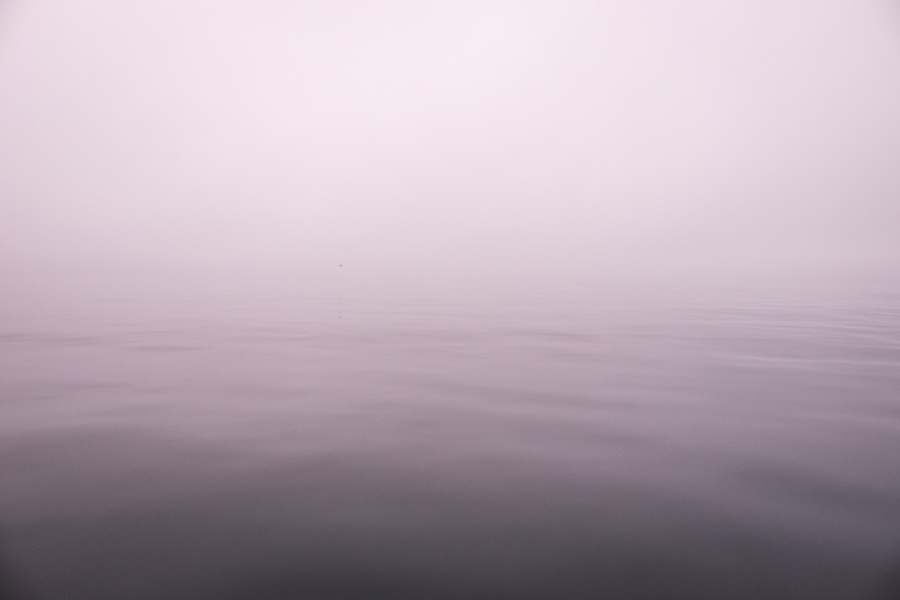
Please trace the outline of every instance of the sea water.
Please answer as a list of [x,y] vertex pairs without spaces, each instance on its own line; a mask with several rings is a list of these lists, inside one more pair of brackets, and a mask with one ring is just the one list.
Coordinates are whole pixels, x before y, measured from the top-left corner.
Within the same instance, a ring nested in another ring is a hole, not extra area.
[[889,291],[734,291],[718,293],[427,294],[385,297],[304,294],[110,295],[53,302],[43,295],[5,294],[0,332],[0,598],[45,599],[539,599],[883,599],[900,597],[900,295]]

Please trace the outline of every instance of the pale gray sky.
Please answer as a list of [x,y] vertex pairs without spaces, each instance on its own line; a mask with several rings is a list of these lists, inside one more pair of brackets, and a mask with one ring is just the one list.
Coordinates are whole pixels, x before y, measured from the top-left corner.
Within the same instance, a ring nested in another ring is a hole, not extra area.
[[157,267],[180,266],[255,267],[315,274],[343,265],[348,276],[590,280],[624,273],[650,274],[711,269],[725,272],[889,268],[900,266],[900,7],[877,0],[607,0],[458,0],[447,2],[328,0],[14,0],[0,6],[0,263],[10,265]]

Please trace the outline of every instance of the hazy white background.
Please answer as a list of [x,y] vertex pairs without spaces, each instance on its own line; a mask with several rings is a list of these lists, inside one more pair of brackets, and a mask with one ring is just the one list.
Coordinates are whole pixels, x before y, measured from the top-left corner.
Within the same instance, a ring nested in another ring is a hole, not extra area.
[[0,266],[7,269],[94,270],[251,269],[308,278],[339,276],[352,280],[580,282],[700,274],[892,273],[900,264],[900,6],[877,0],[608,0],[303,1],[273,0],[11,0],[0,5]]

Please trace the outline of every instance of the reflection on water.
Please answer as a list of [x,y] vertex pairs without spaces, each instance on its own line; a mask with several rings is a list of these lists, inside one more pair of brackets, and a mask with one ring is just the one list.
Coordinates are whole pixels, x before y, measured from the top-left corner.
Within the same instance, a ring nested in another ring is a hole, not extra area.
[[217,599],[348,598],[897,598],[900,572],[900,300],[893,294],[850,297],[783,295],[615,301],[605,298],[382,301],[230,298],[92,301],[55,308],[8,299],[0,329],[0,545],[0,598],[204,598]]

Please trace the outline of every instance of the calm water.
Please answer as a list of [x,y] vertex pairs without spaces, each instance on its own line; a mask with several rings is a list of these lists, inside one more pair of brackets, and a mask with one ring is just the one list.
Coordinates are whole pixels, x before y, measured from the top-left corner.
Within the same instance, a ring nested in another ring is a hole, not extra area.
[[660,295],[374,300],[242,297],[117,297],[56,303],[30,296],[6,296],[0,326],[0,597],[16,599],[398,599],[485,598],[884,599],[900,597],[900,295],[829,292],[665,296]]

